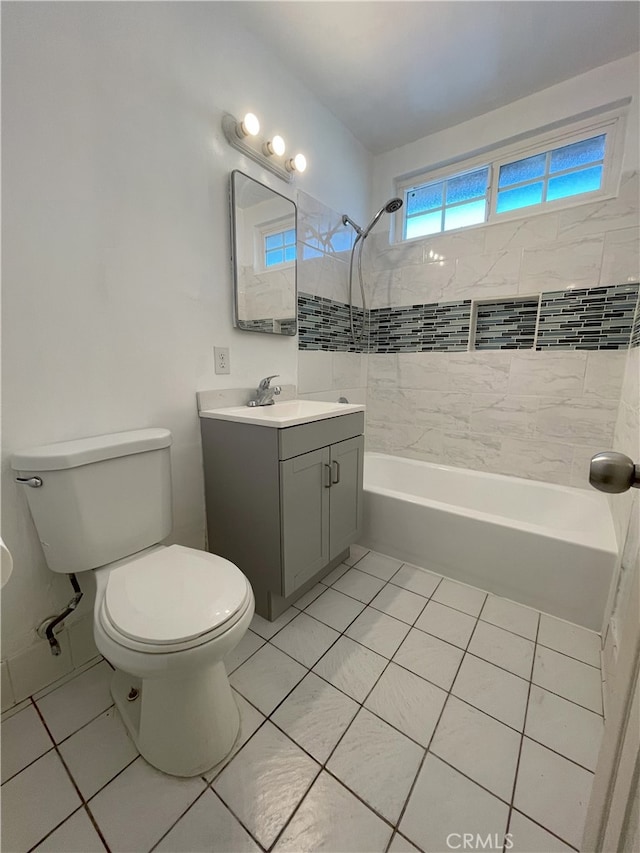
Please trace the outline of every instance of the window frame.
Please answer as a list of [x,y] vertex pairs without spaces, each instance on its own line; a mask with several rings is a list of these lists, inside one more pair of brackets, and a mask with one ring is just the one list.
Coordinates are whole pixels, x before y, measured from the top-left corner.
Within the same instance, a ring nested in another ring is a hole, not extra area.
[[[396,191],[405,203],[395,215],[392,223],[394,242],[404,243],[433,238],[516,220],[525,219],[598,201],[614,198],[618,195],[622,171],[623,151],[626,126],[626,109],[618,109],[599,116],[577,121],[563,127],[538,133],[516,143],[494,146],[490,152],[459,158],[447,165],[401,177],[396,180]],[[528,157],[588,139],[606,133],[601,189],[536,204],[500,213],[496,210],[500,167]],[[484,222],[462,227],[415,237],[405,238],[406,193],[412,189],[474,171],[488,166],[488,183],[486,196],[487,214]]]

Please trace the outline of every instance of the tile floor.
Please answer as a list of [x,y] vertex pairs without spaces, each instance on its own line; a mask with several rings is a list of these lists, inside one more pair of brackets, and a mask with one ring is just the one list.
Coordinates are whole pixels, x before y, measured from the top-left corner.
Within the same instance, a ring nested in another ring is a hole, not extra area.
[[109,693],[110,666],[99,659],[8,712],[2,722],[2,850],[9,853],[33,850],[63,853],[102,851],[321,851],[424,851],[430,853],[456,848],[461,833],[492,835],[491,850],[501,849],[506,832],[512,835],[512,850],[544,853],[578,849],[603,725],[598,635],[357,546],[349,558],[273,624],[255,616],[250,631],[226,661],[243,720],[232,758],[202,777],[181,780],[158,773],[140,757],[125,732]]

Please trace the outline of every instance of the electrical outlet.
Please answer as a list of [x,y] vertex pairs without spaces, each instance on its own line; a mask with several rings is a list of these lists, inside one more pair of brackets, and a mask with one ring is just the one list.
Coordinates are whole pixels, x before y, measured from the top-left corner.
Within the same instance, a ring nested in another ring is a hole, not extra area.
[[215,367],[215,374],[230,374],[230,362],[229,347],[214,347]]

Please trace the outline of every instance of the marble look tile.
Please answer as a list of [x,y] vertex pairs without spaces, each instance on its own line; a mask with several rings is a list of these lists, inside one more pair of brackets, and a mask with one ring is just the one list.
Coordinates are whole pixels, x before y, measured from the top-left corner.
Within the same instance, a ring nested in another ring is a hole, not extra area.
[[324,763],[340,738],[351,722],[358,710],[358,704],[352,699],[312,672],[305,677],[273,715],[272,720],[295,741],[318,761]]
[[447,695],[443,690],[391,662],[365,702],[365,707],[423,746],[428,746]]
[[447,366],[449,362],[449,353],[416,352],[414,353],[386,354],[370,355],[369,368],[369,382],[372,387],[385,386],[389,388],[397,388],[418,390],[441,391],[448,390],[449,383],[447,375]]
[[475,470],[483,470],[494,471],[499,467],[501,440],[499,436],[490,435],[479,433],[462,433],[448,432],[442,435],[442,446],[441,461],[445,464],[457,467],[463,467]]
[[267,849],[272,844],[310,786],[320,769],[319,765],[268,721],[246,745],[215,781],[213,787],[215,791],[257,840]]
[[236,647],[229,652],[224,660],[227,673],[230,674],[249,658],[254,652],[264,645],[265,641],[262,637],[248,630]]
[[536,640],[539,617],[539,612],[506,599],[490,594],[487,599],[480,615],[481,620],[487,622],[531,640]]
[[606,286],[613,284],[629,283],[640,280],[640,259],[639,254],[640,238],[637,226],[607,232],[605,236],[603,258],[600,279],[600,284]]
[[314,392],[327,390],[332,387],[332,369],[334,353],[322,351],[311,351],[299,350],[298,355],[298,390],[302,393]]
[[73,735],[60,745],[60,752],[85,800],[91,797],[127,765],[137,757],[138,751],[128,735],[117,709],[112,707]]
[[387,665],[387,660],[369,649],[350,639],[343,636],[338,641],[314,667],[313,671],[357,701],[362,703],[365,698]]
[[274,853],[299,853],[304,850],[333,853],[338,850],[342,853],[384,853],[393,830],[344,787],[327,773],[322,772],[274,848]]
[[372,260],[376,270],[394,270],[399,268],[417,264],[422,265],[424,258],[424,247],[422,241],[409,241],[397,244],[388,245],[388,238],[386,244],[380,242],[380,235],[376,235],[376,241],[374,242],[375,254]]
[[433,258],[436,254],[446,260],[467,255],[475,255],[483,251],[485,243],[484,228],[467,229],[427,236],[420,241],[424,248],[424,259]]
[[464,653],[459,648],[414,628],[409,633],[394,656],[394,662],[446,690],[450,689],[457,672]]
[[466,648],[476,623],[475,618],[434,601],[429,602],[415,624],[417,628],[463,649]]
[[431,596],[443,578],[424,569],[408,564],[404,564],[392,578],[391,583],[427,598]]
[[255,732],[262,724],[266,720],[265,716],[261,713],[248,702],[237,691],[232,690],[233,698],[237,705],[240,716],[240,727],[238,735],[231,751],[225,758],[210,770],[203,774],[206,781],[211,782],[221,772]]
[[366,427],[366,448],[370,450],[429,461],[439,461],[442,443],[442,433],[440,429],[422,427],[418,425],[410,426],[387,421],[381,422],[367,420]]
[[599,715],[545,690],[533,685],[530,694],[525,732],[529,737],[572,760],[589,770],[595,771],[603,730],[603,718]]
[[512,354],[511,352],[494,351],[490,352],[451,353],[448,368],[449,390],[467,393],[475,393],[479,392],[503,394],[507,392]]
[[627,349],[617,351],[592,351],[588,353],[584,384],[584,393],[619,400],[621,393],[627,357]]
[[249,660],[234,671],[229,680],[232,686],[255,706],[266,715],[270,714],[293,688],[304,676],[307,670],[301,665],[279,650],[268,644],[255,653]]
[[29,850],[81,805],[80,800],[57,753],[50,751],[2,785],[1,843],[3,851],[18,851]]
[[510,802],[513,791],[521,739],[519,733],[450,695],[430,746],[431,751],[464,774],[504,800]]
[[346,635],[388,659],[392,657],[409,631],[409,626],[405,623],[391,617],[386,614],[367,607],[357,618],[347,630]]
[[302,613],[273,638],[272,644],[300,662],[306,667],[311,668],[335,641],[340,636],[338,632],[306,614]]
[[274,621],[269,621],[255,613],[250,624],[250,629],[255,633],[267,640],[271,638],[298,614],[298,610],[292,607],[290,607]]
[[8,662],[3,660],[0,664],[1,683],[0,690],[1,707],[3,713],[11,709],[15,704],[15,700],[9,672]]
[[455,276],[451,285],[450,298],[460,299],[469,298],[486,298],[513,295],[516,291],[520,274],[522,252],[518,249],[474,255],[459,256]]
[[419,418],[419,423],[448,430],[463,431],[469,429],[471,414],[470,395],[454,392],[438,392],[417,390],[408,395],[411,397],[407,409],[411,416]]
[[367,367],[366,356],[360,353],[340,352],[333,352],[333,369],[332,388],[354,387],[352,388],[366,386],[366,377]]
[[530,680],[533,663],[534,645],[532,641],[519,636],[483,621],[479,621],[469,644],[468,651],[476,656],[505,669],[525,679]]
[[487,594],[483,591],[479,589],[447,579],[443,579],[433,596],[432,600],[448,606],[466,613],[472,616],[478,616],[482,608]]
[[96,795],[91,801],[90,809],[111,851],[115,851],[150,850],[203,791],[206,786],[201,777],[185,779],[164,774],[147,764],[142,758],[138,758]]
[[519,219],[485,227],[485,251],[492,252],[521,248],[531,248],[550,243],[556,239],[558,226],[558,214],[553,212],[525,219]]
[[431,260],[421,265],[409,266],[401,268],[400,275],[386,288],[387,306],[398,306],[433,303],[450,300],[451,289],[454,285],[456,272],[456,262],[454,258],[447,260],[435,261]]
[[514,353],[511,362],[508,387],[509,394],[522,395],[553,396],[580,395],[582,391],[587,361],[587,352],[535,352],[519,351]]
[[160,853],[192,853],[197,850],[205,850],[211,853],[260,853],[261,849],[213,791],[207,790],[189,809],[154,850]]
[[357,568],[352,568],[342,576],[333,584],[333,588],[345,594],[366,604],[370,602],[385,584],[385,581],[375,577]]
[[110,687],[113,671],[106,661],[102,661],[66,683],[52,692],[38,699],[36,703],[53,737],[58,743],[112,705],[113,701],[110,691]]
[[365,605],[332,589],[329,589],[309,605],[305,612],[340,632],[344,631],[363,609]]
[[[427,851],[444,851],[448,849],[447,838],[451,833],[472,833],[483,838],[496,835],[501,839],[506,831],[509,809],[507,805],[429,753],[419,774],[404,815],[399,825],[399,830],[421,849]],[[425,809],[425,803],[429,803],[430,807]]]
[[34,853],[72,853],[104,853],[105,848],[84,808],[80,808],[74,813],[62,824],[34,849]]
[[359,712],[327,764],[327,769],[336,776],[379,814],[395,824],[399,816],[424,755],[424,750],[378,717],[363,708]]
[[526,479],[543,480],[547,482],[565,485],[570,485],[573,460],[573,447],[569,444],[564,444],[556,441],[521,438],[505,437],[501,445],[498,467],[502,473]]
[[514,806],[576,848],[580,846],[592,782],[593,774],[549,750],[525,738],[523,742],[514,798]]
[[[574,445],[573,452],[570,481],[569,485],[590,490],[593,488],[589,482],[589,477],[590,463],[593,456],[603,448],[601,444],[593,443],[587,446],[580,444]],[[613,445],[620,447],[620,443],[616,440]]]
[[53,747],[53,743],[36,710],[30,703],[27,707],[2,722],[1,730],[2,734],[2,760],[1,764],[2,784]]
[[600,635],[595,632],[569,622],[545,614],[541,614],[538,643],[542,645],[596,667],[600,668],[600,654],[601,644]]
[[[376,309],[390,306],[394,297],[400,287],[401,274],[404,269],[413,269],[407,267],[398,269],[387,269],[379,270],[375,269],[368,275],[368,282],[370,287],[368,304],[370,309]],[[422,268],[417,266],[412,268],[420,271]]]
[[618,197],[611,199],[577,206],[560,212],[558,223],[558,238],[565,240],[578,238],[587,235],[595,235],[605,231],[610,231],[637,226],[638,218],[638,172],[627,172],[622,176]]
[[593,441],[608,443],[612,441],[618,407],[611,401],[590,394],[579,397],[566,397],[560,398],[540,397],[536,423],[537,436],[556,437],[574,443],[588,443]]
[[599,279],[604,240],[604,233],[596,233],[585,236],[523,250],[522,268],[518,292],[527,294],[558,290],[571,286],[582,288],[596,286]]
[[370,603],[372,607],[408,624],[413,624],[428,600],[407,590],[387,584]]
[[512,853],[540,853],[544,851],[548,853],[569,853],[573,849],[514,809],[511,814],[509,829],[512,843]]
[[596,668],[539,645],[536,649],[532,681],[539,686],[559,695],[588,709],[602,715],[602,688],[600,671]]
[[526,681],[485,661],[467,654],[464,658],[452,689],[454,695],[493,717],[517,730],[522,731],[527,703],[529,686]]
[[472,431],[486,434],[514,436],[533,436],[535,427],[538,402],[537,397],[493,394],[471,394],[471,401],[472,407],[470,425]]
[[350,552],[349,557],[345,559],[345,563],[350,566],[354,566],[365,556],[369,553],[369,549],[365,548],[360,545],[356,544],[350,546]]

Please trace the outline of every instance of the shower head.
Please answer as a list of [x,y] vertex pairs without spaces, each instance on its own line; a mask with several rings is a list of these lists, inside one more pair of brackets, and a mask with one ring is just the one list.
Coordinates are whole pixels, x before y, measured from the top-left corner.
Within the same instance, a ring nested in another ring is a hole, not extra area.
[[403,203],[403,201],[399,198],[393,198],[388,201],[375,215],[367,227],[363,230],[361,235],[363,239],[367,237],[370,232],[385,212],[389,213],[393,213],[400,209]]

